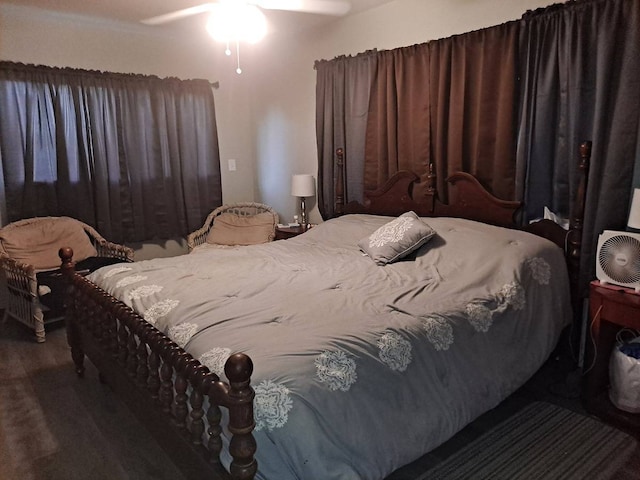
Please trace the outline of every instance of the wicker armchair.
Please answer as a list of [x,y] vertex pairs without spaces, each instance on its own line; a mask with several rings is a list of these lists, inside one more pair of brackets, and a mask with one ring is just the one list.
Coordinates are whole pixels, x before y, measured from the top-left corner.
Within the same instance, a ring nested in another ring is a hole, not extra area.
[[237,203],[220,206],[211,212],[207,217],[202,227],[194,232],[190,233],[187,237],[188,252],[191,252],[198,246],[206,243],[207,238],[216,218],[223,213],[228,213],[243,216],[252,216],[263,213],[271,213],[273,216],[273,234],[270,235],[269,242],[275,239],[275,227],[279,221],[279,215],[269,206],[264,204],[251,202]]
[[[11,223],[0,229],[0,265],[5,276],[8,292],[3,322],[12,317],[34,330],[37,342],[45,342],[45,324],[64,319],[64,308],[53,309],[47,306],[49,300],[42,302],[45,293],[52,297],[56,295],[56,290],[39,284],[44,273],[59,283],[61,278],[54,259],[60,247],[69,246],[76,249],[70,238],[79,238],[84,247],[88,246],[91,257],[77,263],[87,265],[86,270],[90,271],[106,264],[133,260],[133,249],[107,241],[92,227],[80,221],[67,217],[36,217]],[[55,298],[55,304],[62,304],[61,298]],[[82,232],[86,233],[89,242],[83,237]],[[57,245],[58,238],[63,244]]]

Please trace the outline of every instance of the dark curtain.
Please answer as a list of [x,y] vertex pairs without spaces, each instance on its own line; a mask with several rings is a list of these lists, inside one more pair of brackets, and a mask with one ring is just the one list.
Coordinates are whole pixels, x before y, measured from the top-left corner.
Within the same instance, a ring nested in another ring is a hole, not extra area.
[[515,198],[515,177],[516,171],[515,150],[516,128],[516,60],[519,22],[510,23],[430,42],[430,100],[431,158],[436,167],[438,191],[442,200],[447,201],[446,178],[455,171],[463,171],[475,175],[486,188],[499,198],[511,200]]
[[367,122],[365,152],[364,181],[365,189],[369,190],[381,186],[387,179],[400,170],[409,170],[421,175],[427,173],[430,160],[429,101],[429,51],[427,43],[404,48],[380,52],[377,56],[377,67],[371,90],[371,97]]
[[184,235],[200,227],[203,220],[210,211],[221,204],[221,183],[214,100],[209,82],[201,80],[160,79],[156,77],[104,73],[71,69],[61,69],[0,62],[0,157],[2,161],[2,200],[6,207],[6,222],[34,216],[65,215],[79,219],[93,226],[109,240],[120,242],[142,241]]
[[625,228],[632,185],[634,164],[639,158],[638,143],[640,103],[640,4],[637,0],[587,0],[580,2],[554,6],[523,16],[520,40],[522,91],[518,151],[518,189],[524,197],[527,217],[533,218],[541,217],[545,206],[564,216],[569,216],[570,200],[574,197],[577,186],[578,144],[591,139],[593,146],[585,213],[581,273],[585,297],[589,280],[595,277],[595,255],[598,234],[605,229],[621,230]]
[[[346,200],[361,200],[362,189],[376,189],[398,170],[411,170],[422,176],[427,175],[430,163],[435,165],[441,199],[447,201],[446,179],[450,173],[462,170],[476,175],[487,188],[500,198],[513,199],[515,194],[515,180],[516,58],[519,23],[511,22],[503,25],[423,44],[370,54],[363,57],[340,57],[331,61],[317,62],[317,117],[319,176],[322,210],[325,219],[333,210],[334,149],[346,144],[347,170],[347,192],[358,192]],[[358,79],[353,85],[360,92],[349,92],[351,98],[359,98],[358,105],[368,108],[368,115],[347,116],[343,105],[350,104],[344,85],[348,70],[359,72]],[[350,126],[357,126],[358,135],[348,140],[344,134]]]
[[345,153],[345,172],[344,179],[345,201],[362,201],[363,197],[362,173],[364,168],[364,150],[371,83],[375,72],[377,58],[374,52],[367,52],[355,57],[339,57],[331,61],[318,61],[315,65],[317,72],[316,99],[316,129],[318,156],[318,204],[320,212],[324,218],[330,218],[334,215],[335,187],[335,152],[338,147],[343,148]]

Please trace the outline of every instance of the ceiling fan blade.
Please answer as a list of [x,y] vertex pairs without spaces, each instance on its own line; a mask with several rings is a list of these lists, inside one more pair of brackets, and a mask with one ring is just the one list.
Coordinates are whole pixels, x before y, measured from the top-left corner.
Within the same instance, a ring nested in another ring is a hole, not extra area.
[[247,3],[252,3],[264,9],[281,10],[293,11],[338,16],[342,16],[348,13],[351,7],[349,1],[335,0],[253,0]]
[[188,8],[175,11],[165,14],[141,20],[141,23],[148,25],[158,25],[167,23],[190,16],[211,11],[216,5],[212,3],[205,3],[203,4]]

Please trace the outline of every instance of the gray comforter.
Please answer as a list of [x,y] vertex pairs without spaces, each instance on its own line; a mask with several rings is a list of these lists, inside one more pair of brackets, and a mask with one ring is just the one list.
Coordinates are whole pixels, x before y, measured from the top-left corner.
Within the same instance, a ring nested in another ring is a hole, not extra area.
[[490,409],[523,384],[545,361],[570,317],[568,281],[562,252],[555,245],[529,234],[458,219],[441,218],[425,219],[438,235],[406,259],[381,267],[360,252],[356,244],[391,218],[352,214],[324,223],[293,239],[233,249],[201,248],[189,255],[106,267],[91,275],[91,280],[126,303],[223,378],[224,362],[232,352],[243,351],[253,358],[257,452],[260,478],[272,480],[380,479],[442,443],[482,413]]

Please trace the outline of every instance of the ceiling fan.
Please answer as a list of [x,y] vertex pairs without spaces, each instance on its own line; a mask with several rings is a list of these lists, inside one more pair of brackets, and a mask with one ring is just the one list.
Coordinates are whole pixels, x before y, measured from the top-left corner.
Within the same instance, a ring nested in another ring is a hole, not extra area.
[[195,15],[208,13],[210,17],[206,27],[208,32],[214,39],[226,43],[226,54],[231,55],[230,44],[235,43],[237,62],[236,73],[241,74],[239,55],[240,49],[240,41],[246,41],[254,43],[262,39],[267,32],[267,21],[261,10],[280,10],[338,16],[342,16],[347,14],[351,6],[348,1],[340,0],[219,0],[215,2],[206,3],[156,16],[142,20],[141,23],[148,25],[161,25]]
[[149,25],[159,25],[182,19],[186,17],[203,13],[209,13],[215,11],[218,5],[247,5],[256,6],[265,10],[280,10],[338,16],[342,16],[348,13],[351,6],[349,2],[341,0],[220,0],[217,2],[210,2],[156,16],[142,20],[141,23]]

